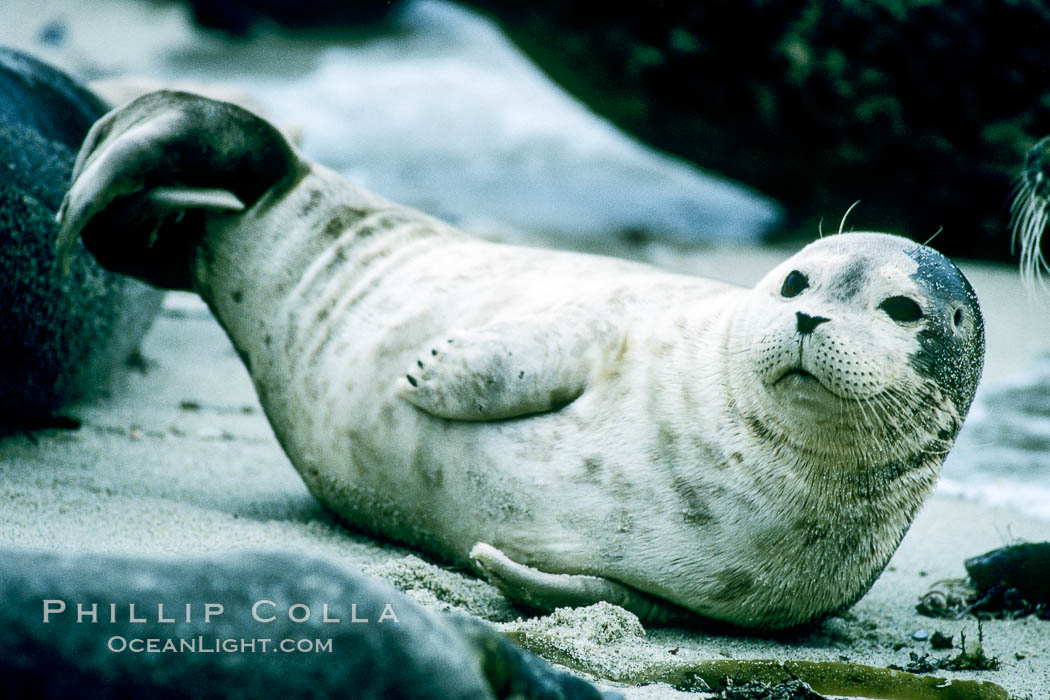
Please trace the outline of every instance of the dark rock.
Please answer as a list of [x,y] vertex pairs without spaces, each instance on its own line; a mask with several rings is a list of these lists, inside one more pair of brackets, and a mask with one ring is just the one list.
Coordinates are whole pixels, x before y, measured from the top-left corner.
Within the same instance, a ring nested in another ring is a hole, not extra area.
[[[0,47],[0,122],[9,125],[20,125],[33,131],[43,140],[57,142],[75,154],[93,122],[110,109],[101,99],[63,73],[21,52]],[[56,193],[60,200],[68,181],[43,184]]]
[[266,19],[287,28],[334,27],[357,27],[381,22],[397,9],[401,0],[355,0],[351,2],[344,0],[187,0],[196,22],[203,27],[222,30],[230,34],[239,35],[249,32],[256,23]]
[[52,424],[54,413],[73,401],[94,396],[107,388],[116,371],[124,365],[161,307],[162,295],[139,282],[107,273],[79,246],[68,276],[59,273],[53,245],[59,228],[53,220],[69,182],[75,153],[94,120],[106,111],[104,103],[63,74],[23,54],[0,47],[0,358],[0,395],[5,399],[0,411],[0,433],[16,428],[34,428]]
[[940,650],[953,648],[953,639],[951,635],[947,635],[939,631],[935,631],[930,638],[930,645],[932,649]]
[[468,0],[466,4],[495,16],[509,34],[544,70],[594,109],[644,140],[750,185],[786,204],[795,220],[794,230],[811,239],[819,217],[832,229],[853,200],[863,201],[851,216],[848,228],[888,230],[925,240],[944,227],[937,244],[944,252],[1005,260],[1010,255],[1005,204],[1029,146],[1050,131],[1050,90],[1044,78],[1050,59],[1050,12],[1040,0],[955,4],[940,2],[789,0],[785,2],[747,1],[620,3],[490,0]]
[[[1003,586],[1014,591],[1016,602],[1050,605],[1050,542],[1031,542],[1005,546],[967,559],[964,563],[967,572],[980,594],[998,586]],[[1005,602],[1011,602],[1008,597]]]
[[52,20],[43,26],[38,33],[38,40],[41,44],[49,46],[60,46],[65,43],[68,35],[68,28],[66,24],[59,20]]
[[[0,669],[7,698],[102,698],[144,696],[166,698],[354,697],[364,700],[394,698],[615,698],[517,648],[489,626],[465,616],[440,616],[423,609],[388,586],[322,560],[287,554],[246,553],[187,559],[145,559],[112,556],[72,555],[13,550],[4,552],[0,578]],[[301,651],[288,653],[286,640]]]
[[[955,619],[971,613],[980,619],[1013,619],[1034,615],[1042,619],[1050,619],[1050,542],[1029,542],[1004,546],[967,559],[964,563],[969,579],[948,579],[937,582],[921,598],[915,609],[922,615]],[[935,635],[931,642],[932,648],[952,648],[952,638]],[[980,661],[972,658],[967,663]]]
[[807,684],[800,681],[790,681],[772,684],[756,681],[752,681],[739,685],[729,685],[715,698],[726,700],[826,700],[824,696],[816,692]]

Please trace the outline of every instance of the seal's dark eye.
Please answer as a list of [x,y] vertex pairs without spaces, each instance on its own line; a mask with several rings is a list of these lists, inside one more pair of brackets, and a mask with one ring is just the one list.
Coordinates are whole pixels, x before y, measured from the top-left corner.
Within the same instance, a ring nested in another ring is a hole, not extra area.
[[809,286],[808,279],[804,274],[796,270],[788,274],[783,284],[780,292],[783,297],[793,297],[798,295]]
[[922,310],[918,303],[909,297],[901,296],[894,296],[886,299],[879,304],[879,308],[886,312],[895,322],[913,322],[919,320],[923,315]]

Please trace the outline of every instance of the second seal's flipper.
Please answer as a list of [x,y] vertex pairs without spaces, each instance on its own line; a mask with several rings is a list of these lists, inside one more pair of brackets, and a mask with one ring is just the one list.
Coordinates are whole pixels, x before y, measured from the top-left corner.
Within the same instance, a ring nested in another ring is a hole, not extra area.
[[620,606],[638,616],[641,621],[654,624],[672,625],[676,624],[695,625],[703,620],[700,616],[685,609],[610,579],[589,575],[551,574],[515,562],[499,550],[485,543],[476,543],[470,552],[470,557],[487,580],[511,600],[545,613],[560,607],[584,607],[604,601]]
[[280,132],[266,121],[242,108],[187,93],[160,91],[143,96],[105,115],[91,128],[77,158],[71,187],[57,216],[62,225],[57,246],[60,263],[66,263],[79,236],[103,266],[167,288],[189,288],[193,253],[204,232],[202,213],[236,212],[255,203],[266,191],[297,170],[298,158]]

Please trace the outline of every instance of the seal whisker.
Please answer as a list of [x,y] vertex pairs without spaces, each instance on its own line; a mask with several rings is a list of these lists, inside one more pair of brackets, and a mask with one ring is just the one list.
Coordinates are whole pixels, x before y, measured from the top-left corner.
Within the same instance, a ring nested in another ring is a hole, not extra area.
[[[914,397],[898,391],[894,391],[887,394],[886,411],[893,410],[898,420],[903,420],[903,426],[918,434],[929,431],[927,424],[916,417],[916,405],[922,403],[916,401]],[[938,456],[947,455],[948,448],[934,448],[930,446],[938,442],[946,443],[949,448],[952,441],[937,438],[919,447],[919,452]]]
[[1034,198],[1032,192],[1026,192],[1023,206],[1017,209],[1012,225],[1011,250],[1020,242],[1020,265],[1022,278],[1027,285],[1033,280],[1033,273],[1037,273],[1041,270],[1034,264],[1037,259],[1038,248],[1033,241],[1041,230],[1039,226],[1039,219],[1044,208],[1040,202]]
[[940,226],[937,231],[926,240],[922,245],[927,246],[944,231],[944,226]]
[[842,235],[845,222],[851,211],[861,203],[861,200],[857,200],[847,209],[842,218],[839,225],[838,234]]
[[[861,420],[860,430],[870,430],[874,431],[878,425],[878,403],[873,401],[870,397],[862,397],[855,401],[860,412]],[[870,408],[872,412],[869,416],[868,409]]]

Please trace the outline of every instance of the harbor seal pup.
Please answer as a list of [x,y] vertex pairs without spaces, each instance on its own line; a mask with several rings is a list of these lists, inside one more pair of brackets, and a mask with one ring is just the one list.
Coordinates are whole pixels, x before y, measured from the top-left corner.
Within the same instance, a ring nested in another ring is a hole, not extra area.
[[984,358],[983,322],[975,294],[959,270],[939,253],[899,237],[873,233],[840,235],[817,240],[748,289],[612,259],[484,242],[365,191],[295,152],[272,125],[236,107],[187,94],[151,93],[107,115],[94,126],[77,159],[74,181],[60,212],[59,257],[65,257],[79,236],[103,264],[163,286],[197,291],[210,306],[245,362],[276,435],[313,495],[350,524],[479,569],[513,598],[541,609],[609,600],[654,623],[700,616],[749,627],[782,628],[822,617],[851,604],[870,588],[928,494],[972,400]]

